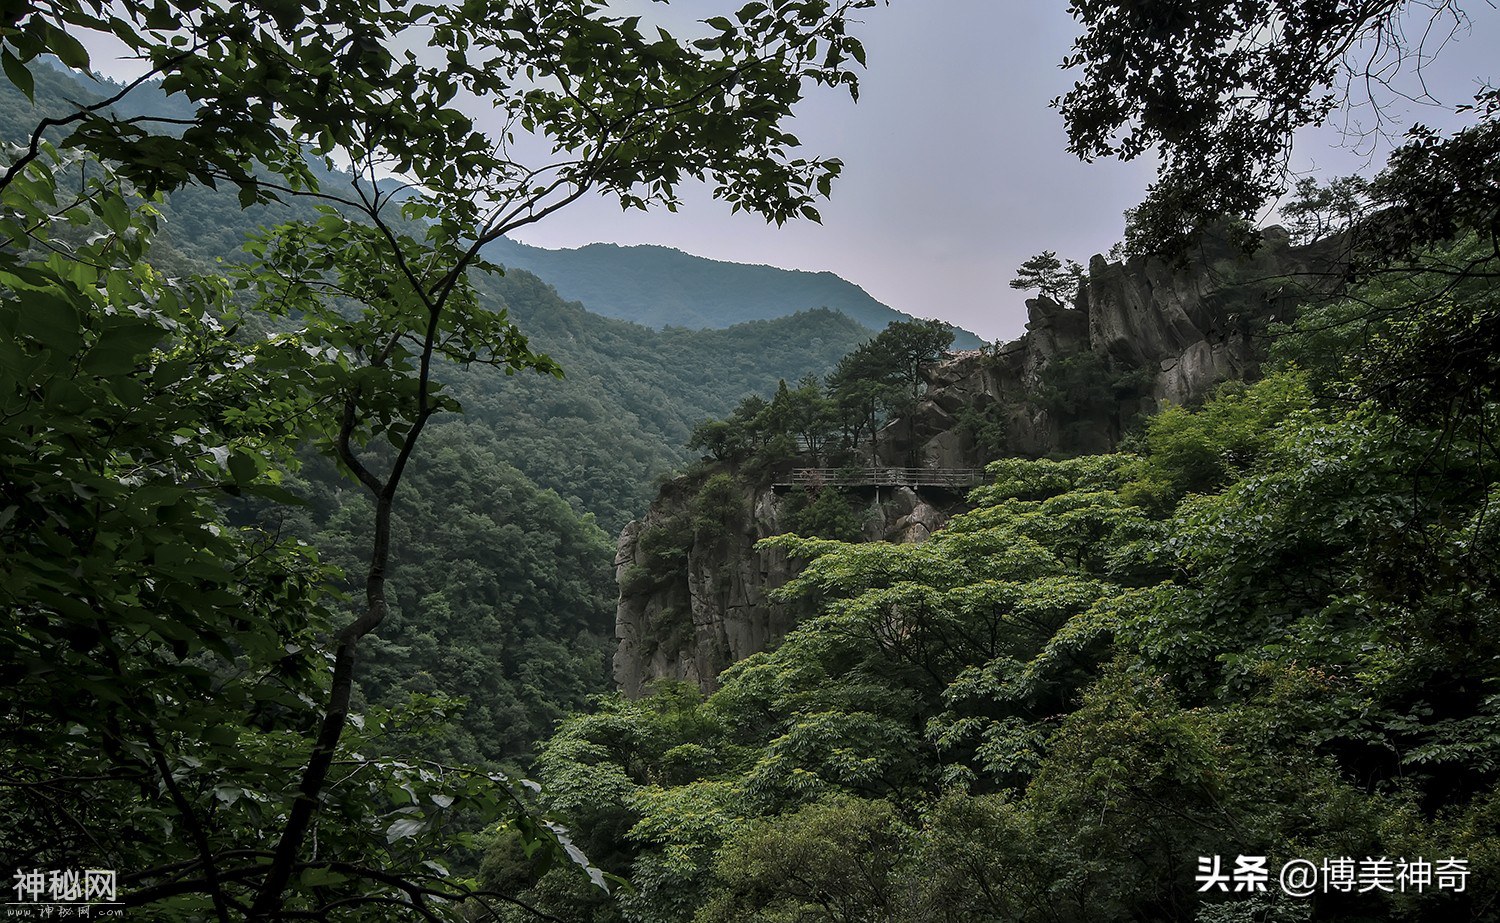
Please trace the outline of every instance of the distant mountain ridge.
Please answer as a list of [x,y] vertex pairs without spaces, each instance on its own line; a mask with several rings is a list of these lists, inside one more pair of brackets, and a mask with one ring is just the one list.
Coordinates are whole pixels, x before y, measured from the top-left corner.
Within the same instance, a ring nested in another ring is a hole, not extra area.
[[[582,302],[590,311],[655,327],[678,326],[699,329],[720,329],[750,321],[780,318],[802,311],[826,308],[841,312],[875,332],[891,322],[913,318],[882,303],[854,284],[830,272],[812,272],[707,259],[664,246],[597,243],[574,249],[543,249],[505,238],[488,245],[484,256],[502,265],[531,272],[551,284],[564,299]],[[955,348],[974,348],[984,344],[978,336],[956,327]]]
[[[682,324],[663,330],[603,315],[559,297],[553,285],[510,260],[513,271],[500,278],[477,272],[472,279],[485,304],[506,307],[536,348],[559,360],[567,375],[561,380],[535,375],[497,376],[487,367],[442,370],[467,415],[435,420],[434,427],[464,426],[468,439],[543,488],[552,488],[580,514],[591,513],[612,532],[643,511],[656,491],[655,480],[697,457],[686,445],[694,426],[705,419],[724,416],[748,393],[770,397],[780,381],[830,373],[840,358],[873,335],[865,324],[844,312],[812,309],[694,329]],[[153,259],[173,276],[216,271],[217,261],[240,259],[245,235],[259,226],[319,218],[312,202],[289,196],[285,202],[241,207],[232,187],[188,184],[167,196]],[[41,117],[64,117],[77,108],[68,100],[97,100],[119,85],[88,80],[60,66],[34,68],[36,104],[0,78],[0,140],[25,138]],[[165,96],[157,84],[145,83],[112,110],[122,120],[148,113],[190,119],[195,109],[180,96]],[[348,175],[324,170],[314,161],[314,171],[329,189],[351,181]]]
[[[709,259],[664,246],[596,243],[573,249],[543,249],[502,237],[486,247],[484,255],[495,263],[535,274],[553,287],[564,301],[579,301],[590,312],[659,329],[670,326],[699,330],[721,330],[748,322],[773,320],[824,308],[842,313],[873,333],[893,322],[914,317],[883,304],[857,285],[829,271],[814,272]],[[195,206],[218,200],[211,190],[190,188],[173,197],[179,207],[167,234],[181,250],[209,259],[239,250],[241,221],[199,213]],[[70,111],[61,101],[73,98],[98,98],[107,89],[123,88],[104,77],[93,84],[52,58],[34,74],[42,107]],[[144,115],[191,119],[196,107],[180,94],[165,95],[157,84],[147,82],[114,108],[123,119]],[[49,112],[39,111],[16,90],[0,93],[0,126],[28,125]],[[956,349],[978,348],[987,344],[972,332],[954,326]]]

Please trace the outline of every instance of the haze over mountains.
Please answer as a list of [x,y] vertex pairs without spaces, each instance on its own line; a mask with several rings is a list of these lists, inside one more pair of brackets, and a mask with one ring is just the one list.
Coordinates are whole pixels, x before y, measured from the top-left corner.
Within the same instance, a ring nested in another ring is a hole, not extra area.
[[[593,312],[654,327],[677,326],[699,329],[720,329],[748,321],[775,319],[802,311],[826,308],[843,313],[875,332],[892,322],[913,318],[878,301],[857,285],[829,272],[811,272],[712,260],[663,246],[596,243],[573,249],[548,250],[503,238],[486,248],[486,257],[505,266],[532,272],[553,286],[564,299],[579,301]],[[956,330],[955,348],[977,348],[984,341],[967,330]]]
[[[846,315],[873,334],[893,322],[914,318],[875,299],[858,285],[828,271],[812,272],[715,260],[663,246],[592,243],[579,248],[550,250],[503,238],[486,247],[485,257],[508,268],[526,270],[552,286],[564,301],[578,301],[592,314],[630,321],[653,328],[682,327],[694,330],[722,330],[745,322],[773,320],[825,308]],[[179,193],[174,226],[167,231],[179,249],[207,259],[237,252],[244,231],[240,221],[218,213],[236,206],[232,199],[220,202],[212,190],[190,188]],[[114,108],[125,118],[146,115],[190,119],[195,108],[179,95],[167,96],[148,83]],[[43,109],[61,99],[97,97],[100,87],[83,83],[76,74],[51,60],[52,67],[37,69]],[[0,125],[25,125],[33,107],[9,86],[0,95]],[[971,349],[986,343],[970,331],[955,327],[954,349]],[[262,208],[252,208],[248,216],[264,220],[269,217]]]

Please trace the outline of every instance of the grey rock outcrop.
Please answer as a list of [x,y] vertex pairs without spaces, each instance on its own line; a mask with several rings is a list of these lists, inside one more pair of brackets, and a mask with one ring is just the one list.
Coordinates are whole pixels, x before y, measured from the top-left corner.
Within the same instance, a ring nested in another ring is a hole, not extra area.
[[1084,454],[1111,451],[1134,419],[1169,404],[1190,405],[1201,402],[1222,382],[1257,378],[1273,324],[1292,320],[1300,304],[1334,290],[1342,279],[1340,242],[1334,238],[1307,247],[1293,247],[1281,228],[1269,228],[1258,251],[1247,256],[1223,237],[1206,237],[1185,266],[1146,256],[1115,264],[1096,255],[1074,306],[1064,306],[1044,297],[1027,300],[1028,324],[1023,337],[993,349],[960,352],[928,371],[926,396],[911,421],[892,421],[883,454],[889,464],[916,457],[942,467],[976,467],[996,458]]
[[[652,679],[684,680],[707,690],[715,687],[718,674],[730,664],[776,644],[798,619],[796,607],[770,600],[770,592],[784,584],[793,573],[782,551],[758,550],[753,547],[757,540],[779,532],[775,499],[769,490],[750,499],[751,514],[725,537],[706,543],[693,534],[688,523],[686,483],[673,482],[680,490],[665,490],[642,520],[629,523],[620,535],[615,564],[621,592],[617,613],[618,648],[614,658],[614,676],[621,690],[633,698],[642,694]],[[668,548],[681,555],[679,567],[668,570],[651,540],[653,534],[666,539]]]
[[1136,257],[1125,263],[1110,263],[1098,255],[1093,258],[1081,301],[1088,320],[1088,350],[1126,368],[1149,372],[1148,411],[1164,403],[1186,404],[1200,401],[1220,382],[1257,375],[1272,323],[1290,321],[1302,302],[1333,290],[1342,280],[1340,240],[1330,239],[1310,246],[1294,247],[1283,229],[1275,227],[1264,230],[1261,248],[1248,256],[1223,237],[1209,236],[1201,239],[1186,268],[1152,257]]
[[[758,539],[785,532],[781,522],[786,499],[770,488],[744,493],[746,517],[728,535],[709,538],[687,533],[692,483],[682,478],[668,484],[643,519],[628,524],[619,537],[615,567],[621,591],[617,612],[614,672],[617,685],[629,697],[641,696],[653,680],[682,680],[706,690],[716,689],[719,672],[753,653],[774,648],[807,612],[805,604],[777,602],[770,595],[794,576],[798,566],[778,549],[755,549]],[[857,497],[863,507],[865,540],[921,542],[947,522],[955,499],[931,496],[903,487]],[[659,558],[664,539],[666,547],[683,549],[675,570]],[[676,546],[669,540],[674,530],[682,541]]]

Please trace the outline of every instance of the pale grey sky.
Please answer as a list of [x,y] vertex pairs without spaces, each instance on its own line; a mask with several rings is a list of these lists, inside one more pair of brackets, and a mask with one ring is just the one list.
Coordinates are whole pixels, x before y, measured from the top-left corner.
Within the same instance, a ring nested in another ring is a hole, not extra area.
[[[811,154],[840,157],[846,164],[831,201],[821,204],[822,226],[800,221],[778,229],[697,193],[680,212],[623,213],[614,201],[581,200],[517,236],[526,243],[551,248],[579,246],[593,242],[665,245],[719,260],[836,272],[900,311],[955,322],[985,337],[1011,339],[1023,330],[1025,294],[1007,287],[1017,264],[1046,248],[1085,263],[1121,238],[1124,210],[1138,202],[1153,174],[1150,161],[1082,163],[1067,153],[1061,117],[1047,105],[1077,78],[1057,67],[1077,31],[1064,0],[893,0],[861,14],[869,64],[857,106],[842,93],[822,92],[801,103],[793,130]],[[1447,107],[1471,98],[1480,81],[1500,82],[1500,17],[1492,0],[1469,0],[1474,29],[1449,46],[1425,73],[1427,90]],[[1327,128],[1302,134],[1293,166],[1336,175],[1370,169],[1370,156],[1338,149],[1339,133]],[[669,8],[642,0],[618,0],[616,6],[663,19],[676,26],[739,7],[741,0],[681,0]],[[1389,114],[1405,121],[1443,122],[1443,110],[1398,101]],[[116,76],[132,69],[95,48],[95,66]],[[1408,78],[1402,85],[1414,97],[1420,85]]]
[[699,196],[679,213],[624,214],[611,202],[582,202],[519,235],[525,242],[546,247],[573,247],[593,241],[663,244],[715,259],[836,272],[900,311],[956,322],[988,338],[1018,336],[1024,323],[1024,295],[1006,286],[1019,262],[1046,248],[1085,261],[1120,238],[1123,210],[1138,202],[1152,171],[1147,164],[1081,163],[1066,153],[1061,120],[1047,103],[1072,83],[1057,66],[1075,33],[1064,4],[1031,0],[900,0],[867,11],[859,31],[870,57],[857,106],[842,94],[822,93],[802,103],[792,130],[812,153],[842,158],[846,166],[830,201],[819,206],[824,224],[800,222],[777,228]]
[[[612,202],[582,202],[519,235],[526,243],[547,247],[574,247],[595,241],[662,244],[716,259],[838,273],[900,311],[955,322],[988,338],[1010,339],[1023,332],[1026,294],[1007,287],[1021,261],[1047,248],[1086,264],[1090,256],[1107,250],[1122,236],[1124,210],[1138,203],[1154,173],[1151,161],[1082,163],[1068,153],[1060,115],[1047,105],[1077,78],[1058,67],[1078,30],[1061,0],[896,0],[865,12],[861,35],[869,56],[859,104],[828,93],[805,101],[792,130],[812,153],[842,158],[846,167],[830,201],[820,206],[823,225],[801,222],[778,229],[699,196],[679,213],[623,213]],[[1500,30],[1490,0],[1473,0],[1473,33],[1459,36],[1426,71],[1428,90],[1449,106],[1470,99],[1479,79],[1499,80]],[[1368,169],[1369,156],[1339,148],[1340,136],[1332,127],[1303,133],[1295,159],[1296,169],[1318,169],[1337,175]],[[1390,114],[1411,121],[1441,121],[1442,111],[1399,102]],[[707,17],[707,2],[688,2],[677,7]]]

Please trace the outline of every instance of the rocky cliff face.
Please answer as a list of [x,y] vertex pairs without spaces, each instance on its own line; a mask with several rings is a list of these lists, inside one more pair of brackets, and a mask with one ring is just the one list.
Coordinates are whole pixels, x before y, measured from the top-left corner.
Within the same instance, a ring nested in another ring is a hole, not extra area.
[[[707,690],[716,687],[718,674],[729,665],[756,652],[773,648],[806,613],[801,606],[773,602],[769,594],[792,578],[796,567],[780,550],[755,550],[757,540],[787,531],[782,522],[789,498],[768,487],[742,490],[745,514],[727,534],[704,535],[689,524],[694,483],[686,477],[668,483],[643,519],[630,523],[620,535],[615,563],[620,590],[616,630],[619,646],[614,658],[615,681],[627,696],[638,697],[654,679],[685,680]],[[866,491],[851,498],[864,519],[862,537],[867,541],[920,542],[945,523],[962,498],[944,493],[898,488]]]
[[[1256,377],[1272,323],[1289,320],[1299,304],[1337,284],[1336,243],[1294,248],[1280,229],[1270,229],[1260,251],[1247,258],[1222,240],[1206,239],[1185,268],[1147,257],[1114,264],[1095,256],[1076,304],[1067,307],[1044,298],[1028,301],[1028,330],[1019,340],[990,349],[959,352],[928,371],[926,395],[911,419],[890,421],[878,442],[882,462],[898,467],[917,459],[930,467],[973,468],[1000,457],[1086,454],[1111,451],[1133,419],[1169,403],[1195,404],[1226,380]],[[668,483],[643,519],[629,524],[619,538],[616,569],[621,591],[617,614],[616,682],[627,695],[639,696],[653,678],[681,679],[711,690],[724,667],[777,644],[806,612],[769,598],[794,575],[782,552],[755,550],[757,540],[785,531],[786,498],[769,488],[743,488],[722,528],[707,533],[693,525],[701,477]],[[850,496],[864,515],[863,540],[922,541],[962,507],[961,496],[889,488]]]
[[1282,228],[1270,228],[1259,251],[1248,257],[1221,238],[1204,238],[1187,268],[1175,267],[1155,258],[1135,258],[1126,263],[1109,263],[1097,255],[1092,259],[1082,305],[1088,321],[1088,350],[1118,363],[1148,372],[1149,410],[1162,403],[1188,404],[1201,400],[1219,382],[1256,375],[1267,341],[1267,329],[1273,322],[1289,320],[1303,301],[1331,291],[1343,277],[1339,271],[1340,243],[1336,238],[1305,247],[1293,247]]
[[1020,339],[991,350],[962,352],[930,370],[927,395],[912,421],[892,421],[883,453],[889,461],[917,456],[938,467],[972,467],[1000,457],[1088,454],[1112,450],[1131,421],[1164,405],[1201,403],[1221,382],[1257,377],[1273,324],[1290,320],[1301,303],[1329,292],[1339,283],[1339,242],[1335,240],[1294,248],[1281,228],[1271,228],[1258,252],[1248,257],[1221,238],[1205,238],[1186,268],[1145,256],[1114,264],[1095,256],[1075,306],[1063,306],[1045,298],[1028,300],[1028,330]]
[[777,551],[757,551],[752,547],[758,539],[780,532],[776,499],[770,490],[748,496],[750,514],[725,535],[703,540],[691,529],[689,504],[693,483],[681,477],[667,485],[643,519],[629,523],[619,537],[615,566],[621,592],[617,612],[616,633],[619,644],[614,660],[615,681],[628,696],[638,697],[652,679],[684,680],[709,690],[724,667],[757,651],[768,649],[789,631],[800,613],[769,599],[769,593],[786,582],[791,573],[784,555]]

